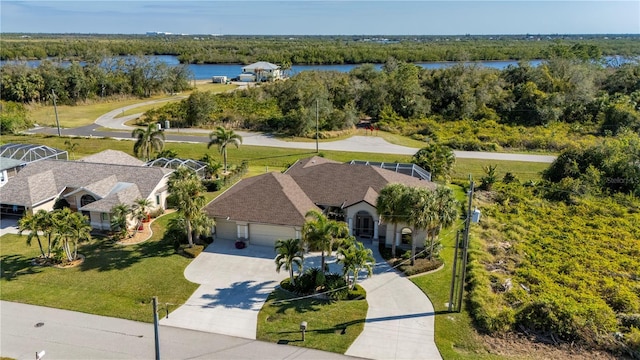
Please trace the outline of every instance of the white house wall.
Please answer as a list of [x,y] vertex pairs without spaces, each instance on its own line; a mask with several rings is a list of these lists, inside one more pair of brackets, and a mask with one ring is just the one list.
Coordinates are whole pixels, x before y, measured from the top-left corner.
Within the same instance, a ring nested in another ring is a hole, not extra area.
[[348,225],[350,234],[353,234],[353,230],[355,226],[356,216],[357,212],[363,211],[367,213],[372,216],[374,224],[374,228],[373,241],[378,240],[380,235],[378,232],[379,228],[378,222],[379,220],[377,212],[375,207],[371,205],[366,202],[362,201],[351,206],[345,209],[346,221]]
[[412,237],[417,241],[416,244],[418,248],[424,247],[424,243],[426,239],[426,231],[416,231],[411,227],[403,223],[399,223],[396,228],[396,237],[393,236],[394,226],[393,224],[387,224],[386,228],[386,232],[385,243],[390,248],[392,244],[392,239],[396,238],[396,245],[399,246],[401,245],[401,238],[400,234],[404,228],[408,228],[412,229]]

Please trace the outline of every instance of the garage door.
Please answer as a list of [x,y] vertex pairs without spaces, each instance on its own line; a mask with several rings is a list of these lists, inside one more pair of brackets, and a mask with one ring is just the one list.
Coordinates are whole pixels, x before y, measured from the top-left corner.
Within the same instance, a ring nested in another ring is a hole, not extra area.
[[231,240],[235,240],[237,237],[237,228],[235,222],[231,221],[216,219],[216,235],[215,233],[216,238]]
[[256,224],[250,224],[249,232],[250,242],[252,244],[273,247],[277,239],[287,239],[295,237],[295,231],[292,227],[276,226],[272,225]]

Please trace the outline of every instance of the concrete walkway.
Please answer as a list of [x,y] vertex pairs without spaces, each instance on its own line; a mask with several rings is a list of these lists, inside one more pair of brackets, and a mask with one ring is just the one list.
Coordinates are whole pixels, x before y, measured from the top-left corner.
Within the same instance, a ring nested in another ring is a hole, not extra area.
[[410,280],[394,270],[383,260],[378,251],[373,245],[368,245],[373,251],[376,261],[374,276],[359,283],[367,292],[368,310],[364,330],[347,351],[345,355],[375,359],[405,359],[410,360],[423,359],[434,360],[442,358],[435,344],[434,337],[434,308],[430,301],[418,287],[413,284]]
[[[45,351],[44,360],[69,359],[154,359],[154,332],[152,324],[37,306],[0,301],[0,355],[18,360],[35,359],[35,352]],[[270,343],[171,327],[159,326],[160,358],[165,359],[259,359],[263,360],[288,359],[330,360],[335,359],[352,359],[344,355],[293,346]],[[152,318],[152,311],[149,306],[149,317]]]

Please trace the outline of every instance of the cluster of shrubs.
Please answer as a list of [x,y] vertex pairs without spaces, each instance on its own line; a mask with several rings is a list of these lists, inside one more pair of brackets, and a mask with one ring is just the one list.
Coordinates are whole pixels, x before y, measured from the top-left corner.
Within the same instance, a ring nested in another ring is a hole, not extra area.
[[248,161],[243,160],[240,166],[234,168],[230,170],[229,174],[218,179],[207,179],[202,181],[203,185],[204,185],[208,192],[212,192],[220,190],[226,186],[232,184],[238,180],[247,173],[248,169]]
[[406,275],[410,276],[438,269],[443,265],[443,261],[437,256],[433,256],[432,259],[428,259],[428,250],[417,254],[413,266],[410,262],[411,254],[411,250],[404,250],[397,247],[396,250],[396,254],[392,254],[392,249],[388,247],[383,243],[379,243],[379,251],[382,257],[389,262],[391,266],[395,267]]
[[357,285],[351,291],[349,288],[343,276],[336,273],[325,274],[320,268],[310,268],[296,278],[293,284],[289,278],[282,281],[280,285],[284,289],[299,295],[303,295],[321,294],[332,300],[360,300],[366,298],[366,292],[361,286]]

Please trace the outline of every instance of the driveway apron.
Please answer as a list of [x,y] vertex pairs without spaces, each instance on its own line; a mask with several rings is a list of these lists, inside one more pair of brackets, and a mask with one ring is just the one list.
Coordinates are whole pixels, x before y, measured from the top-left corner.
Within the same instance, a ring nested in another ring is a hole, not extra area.
[[185,276],[187,280],[201,285],[187,301],[166,318],[160,320],[161,325],[177,327],[250,339],[256,339],[257,316],[268,296],[281,281],[289,275],[285,270],[277,274],[274,261],[275,253],[273,248],[251,245],[244,249],[236,249],[233,241],[216,240],[185,269]]
[[368,311],[363,331],[349,348],[344,355],[374,359],[442,359],[434,340],[434,308],[430,301],[418,287],[413,284],[410,280],[394,270],[381,258],[378,250],[369,245],[373,251],[376,261],[373,276],[359,283],[367,291]]

